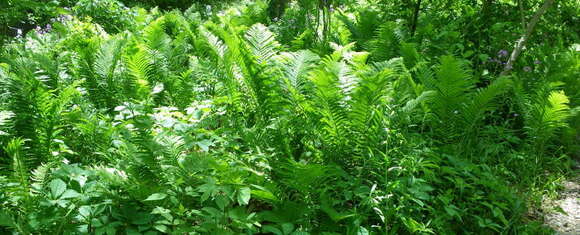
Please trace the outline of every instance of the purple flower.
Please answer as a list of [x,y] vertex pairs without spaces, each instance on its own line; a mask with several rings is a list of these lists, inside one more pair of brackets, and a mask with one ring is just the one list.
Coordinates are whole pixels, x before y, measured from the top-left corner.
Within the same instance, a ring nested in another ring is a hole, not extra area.
[[530,72],[532,69],[530,66],[526,66],[522,69],[526,72]]
[[534,64],[541,64],[541,61],[537,60],[536,61],[535,59]]
[[41,26],[37,26],[36,25],[35,30],[37,33],[42,35],[43,34],[49,33],[52,29],[52,26],[49,24],[48,24],[44,27],[46,28],[39,27]]
[[502,49],[502,51],[501,49],[498,53],[498,57],[504,57],[508,55],[508,51]]

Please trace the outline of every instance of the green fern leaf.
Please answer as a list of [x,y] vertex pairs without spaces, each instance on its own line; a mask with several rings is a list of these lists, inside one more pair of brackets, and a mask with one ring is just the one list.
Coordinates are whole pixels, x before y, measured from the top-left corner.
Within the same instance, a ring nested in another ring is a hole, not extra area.
[[511,80],[506,78],[501,78],[493,82],[486,87],[478,90],[465,107],[462,109],[461,114],[465,122],[467,127],[470,129],[474,128],[475,123],[483,118],[485,112],[491,110],[494,106],[494,102],[492,102],[496,97],[503,93],[507,92],[509,88],[513,85]]
[[136,98],[142,99],[148,96],[151,90],[149,84],[154,81],[153,66],[153,61],[150,54],[151,53],[146,47],[142,45],[137,45],[138,51],[134,55],[127,57],[127,66],[130,75],[134,79],[129,81],[131,85],[129,87],[130,89],[134,89],[133,92],[136,96]]
[[261,24],[255,24],[247,31],[246,36],[246,40],[252,51],[252,53],[256,58],[257,62],[260,64],[268,63],[274,56],[274,55],[278,54],[278,49],[280,48],[280,44],[276,41],[273,33],[269,31],[267,27]]
[[320,58],[315,54],[309,51],[298,51],[300,52],[288,53],[284,53],[278,58],[281,62],[283,77],[281,80],[281,85],[284,91],[284,95],[291,104],[295,106],[301,105],[302,101],[304,101],[309,92],[307,84],[308,82],[308,75],[315,67],[315,63],[319,61]]

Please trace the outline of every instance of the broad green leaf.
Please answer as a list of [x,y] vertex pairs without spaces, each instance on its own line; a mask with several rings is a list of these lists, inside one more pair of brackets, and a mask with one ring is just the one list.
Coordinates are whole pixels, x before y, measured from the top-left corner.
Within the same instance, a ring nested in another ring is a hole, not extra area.
[[161,207],[157,207],[152,210],[151,214],[167,214],[172,212],[168,209]]
[[52,180],[49,184],[49,187],[51,191],[51,196],[52,194],[53,198],[57,198],[63,194],[65,192],[66,188],[66,183],[60,179],[54,179],[56,180]]
[[155,225],[154,228],[161,232],[166,233],[170,232],[169,231],[167,226],[165,225]]
[[203,211],[207,212],[210,216],[215,217],[216,217],[220,216],[223,212],[215,208],[211,207],[206,207],[202,209]]
[[214,144],[211,140],[205,139],[197,142],[195,143],[205,152],[209,151],[209,147],[213,146]]
[[238,191],[238,195],[237,200],[238,198],[238,203],[241,205],[246,205],[248,204],[251,197],[251,189],[248,187],[243,187]]
[[279,229],[271,225],[265,225],[262,229],[262,233],[268,233],[278,235],[284,235],[282,231]]
[[361,226],[360,226],[358,230],[357,231],[357,235],[369,235],[369,231],[365,228]]
[[79,214],[85,218],[89,218],[91,214],[92,209],[90,208],[92,207],[88,206],[84,205],[86,206],[81,206],[79,209]]
[[355,216],[355,214],[342,214],[337,211],[325,203],[324,202],[321,206],[321,210],[325,212],[334,222],[337,222],[344,219]]
[[61,199],[77,198],[78,197],[82,195],[80,194],[74,190],[70,189],[69,189],[65,191],[60,198]]
[[229,200],[226,196],[222,195],[219,195],[215,197],[215,201],[218,206],[221,210],[224,210],[229,204]]
[[261,186],[257,185],[250,185],[255,189],[251,190],[251,194],[256,198],[261,199],[276,201],[278,201],[278,198],[272,193],[267,189]]
[[156,193],[151,195],[146,199],[143,201],[153,201],[162,200],[166,198],[167,196],[167,194],[161,193]]

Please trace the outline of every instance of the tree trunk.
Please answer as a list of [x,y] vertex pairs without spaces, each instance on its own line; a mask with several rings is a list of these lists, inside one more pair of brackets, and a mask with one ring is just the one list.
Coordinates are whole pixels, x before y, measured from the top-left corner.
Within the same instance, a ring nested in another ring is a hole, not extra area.
[[556,0],[545,0],[541,8],[535,13],[530,22],[527,26],[526,30],[522,36],[517,40],[516,46],[512,52],[508,61],[504,69],[500,75],[501,76],[507,75],[513,69],[513,65],[516,60],[520,54],[527,40],[533,31],[536,25],[542,16],[547,10],[554,2]]
[[411,35],[412,37],[415,33],[418,21],[419,14],[420,12],[421,4],[422,0],[417,0],[417,2],[415,5],[415,7],[412,21],[411,28]]

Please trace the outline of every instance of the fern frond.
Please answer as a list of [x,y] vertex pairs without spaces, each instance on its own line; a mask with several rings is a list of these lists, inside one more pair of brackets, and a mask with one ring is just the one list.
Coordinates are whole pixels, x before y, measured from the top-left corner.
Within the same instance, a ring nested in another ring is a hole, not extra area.
[[396,31],[397,26],[395,22],[388,22],[381,25],[378,29],[375,37],[369,43],[369,48],[368,48],[372,55],[373,61],[381,61],[393,58],[393,57],[397,56],[399,45],[400,45],[401,37]]
[[124,40],[116,37],[107,41],[102,44],[100,49],[97,53],[95,58],[94,67],[94,71],[103,79],[111,79],[121,57],[121,50],[124,44]]
[[353,95],[353,98],[351,104],[352,109],[350,119],[354,125],[358,126],[358,129],[362,128],[367,129],[369,126],[368,120],[370,119],[369,115],[372,115],[376,109],[385,104],[383,100],[386,93],[388,83],[394,74],[393,70],[384,70],[384,71],[369,77],[362,77],[359,82]]
[[284,94],[291,104],[298,106],[308,93],[307,87],[306,85],[308,81],[308,74],[315,68],[315,64],[320,58],[315,54],[309,51],[298,51],[300,52],[284,53],[278,58],[281,60],[283,77],[281,81],[281,86],[285,92]]
[[289,158],[287,161],[282,162],[276,172],[281,175],[281,182],[292,189],[305,194],[311,193],[318,189],[313,185],[322,185],[330,180],[339,178],[345,173],[338,167],[331,165],[326,165],[296,162]]
[[261,102],[254,83],[260,79],[257,75],[256,67],[251,66],[253,58],[250,54],[250,51],[246,46],[241,38],[237,34],[237,32],[229,26],[225,28],[219,25],[212,23],[207,23],[206,28],[212,32],[212,35],[218,36],[223,42],[226,50],[223,58],[218,58],[218,62],[220,63],[219,69],[221,69],[226,76],[222,79],[230,91],[236,91],[229,94],[233,94],[229,97],[233,99],[241,98],[240,107],[245,105],[245,108],[240,108],[240,110],[246,110],[249,112],[253,112],[256,108],[261,106]]
[[401,43],[400,48],[400,53],[404,60],[405,66],[410,70],[412,70],[417,64],[420,60],[420,56],[416,49],[417,45],[413,43]]
[[459,98],[464,96],[472,89],[474,85],[474,81],[470,78],[469,71],[463,62],[457,59],[450,56],[442,56],[440,64],[438,70],[436,74],[437,78],[437,82],[436,86],[440,94],[444,97]]
[[14,73],[9,73],[7,77],[0,79],[0,87],[5,92],[7,104],[7,109],[13,113],[13,134],[27,140],[26,145],[31,149],[31,153],[26,159],[31,166],[38,164],[46,157],[45,146],[41,146],[39,140],[38,129],[42,127],[42,121],[40,113],[40,108],[47,105],[46,101],[50,95],[41,81],[35,78],[33,73],[21,63],[24,63],[28,60],[16,60],[12,66],[18,74]]
[[32,182],[31,187],[33,193],[41,193],[42,187],[46,182],[49,178],[51,171],[50,173],[51,168],[51,164],[41,164],[33,170],[32,170],[30,178]]
[[568,105],[570,101],[563,91],[554,91],[550,93],[550,94],[547,100],[549,104],[545,108],[545,110],[541,119],[544,124],[550,127],[556,128],[566,126],[566,120],[570,115],[570,109]]
[[165,17],[160,17],[152,22],[146,27],[144,28],[143,32],[143,36],[145,40],[147,47],[153,50],[159,51],[163,53],[167,53],[170,49],[170,45],[171,39],[165,32]]
[[23,189],[23,191],[27,190],[29,185],[28,174],[29,168],[26,162],[25,157],[24,148],[25,150],[25,141],[20,138],[14,138],[3,148],[11,158],[12,161],[11,166],[12,176],[19,184],[19,188]]
[[137,98],[143,99],[149,94],[150,90],[149,84],[153,81],[153,60],[148,49],[143,45],[137,45],[138,51],[133,55],[127,57],[127,67],[129,71],[129,75],[134,78],[130,83],[129,88],[133,90],[133,94],[135,94]]
[[282,62],[283,68],[282,67],[285,77],[285,83],[291,88],[295,90],[300,93],[304,93],[304,83],[307,82],[307,77],[309,73],[315,66],[316,62],[318,62],[320,58],[315,54],[306,50],[290,53],[284,53],[279,57]]
[[246,40],[252,51],[252,53],[255,57],[258,63],[261,64],[268,63],[274,55],[278,54],[278,50],[281,45],[276,41],[273,33],[265,26],[261,24],[255,24],[247,31],[245,36]]
[[352,71],[346,63],[342,61],[330,64],[332,66],[328,67],[330,73],[337,78],[338,84],[338,88],[340,88],[343,99],[341,100],[341,104],[346,107],[357,85],[359,79],[354,75]]
[[461,114],[464,121],[469,129],[473,128],[475,123],[483,118],[485,112],[491,110],[494,106],[494,102],[492,102],[496,97],[508,91],[508,89],[512,87],[513,84],[511,80],[506,78],[500,78],[492,82],[491,84],[484,88],[479,89],[463,109],[462,108]]
[[6,136],[10,134],[7,132],[6,132],[12,124],[12,118],[15,116],[13,112],[9,111],[0,111],[0,136]]
[[223,41],[222,41],[216,36],[210,32],[206,30],[204,29],[206,28],[201,28],[200,31],[206,40],[208,44],[212,50],[219,58],[219,59],[223,59],[225,55],[227,48]]
[[525,116],[526,131],[530,138],[531,145],[537,148],[540,152],[544,150],[544,144],[556,135],[556,130],[567,126],[566,120],[571,116],[571,111],[568,105],[570,101],[563,91],[559,90],[550,92],[551,88],[540,88],[536,93],[531,95],[531,97],[525,100],[524,107],[526,111]]
[[428,66],[426,62],[421,62],[417,64],[413,70],[415,73],[418,80],[425,88],[435,90],[437,81],[436,82],[435,76],[436,76],[432,69]]
[[468,102],[468,95],[474,85],[474,81],[470,78],[468,70],[463,62],[450,56],[442,56],[440,64],[436,73],[437,80],[435,86],[438,96],[433,105],[434,105],[433,110],[442,121],[450,121],[456,117],[456,115],[466,102]]
[[[343,62],[336,61],[340,58],[334,58],[330,56],[323,59],[321,64],[318,69],[314,70],[310,75],[310,79],[316,87],[316,95],[318,107],[318,111],[322,117],[320,120],[326,133],[324,137],[328,143],[332,145],[339,144],[345,144],[341,142],[346,136],[346,128],[348,124],[346,104],[349,96],[354,87],[352,86],[348,87],[344,86],[346,79],[343,78],[343,85],[339,81],[339,74],[348,69],[342,67],[347,65]],[[356,83],[352,81],[351,85]]]
[[410,114],[413,110],[415,110],[418,105],[431,102],[436,98],[437,94],[435,91],[429,90],[428,91],[424,91],[422,94],[417,97],[406,102],[405,106],[402,109],[402,113],[406,114]]
[[389,70],[393,71],[393,89],[398,90],[394,95],[396,99],[404,101],[409,97],[416,97],[420,95],[423,91],[423,87],[415,82],[410,72],[406,67],[403,58],[398,57],[383,62],[373,63],[373,67],[375,68],[375,73],[381,72],[385,70]]
[[58,87],[60,74],[59,73],[59,62],[45,54],[30,53],[29,57],[31,58],[34,63],[36,70],[34,73],[36,78],[40,80],[47,85],[50,89],[57,89]]

